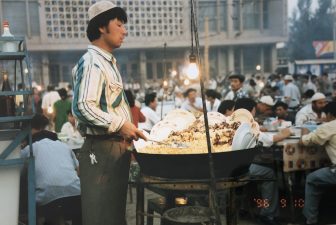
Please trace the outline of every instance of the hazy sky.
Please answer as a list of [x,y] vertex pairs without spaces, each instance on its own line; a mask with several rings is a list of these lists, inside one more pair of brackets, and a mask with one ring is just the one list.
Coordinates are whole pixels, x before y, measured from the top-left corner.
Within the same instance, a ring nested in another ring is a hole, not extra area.
[[[291,17],[293,9],[295,9],[297,5],[298,0],[287,0],[288,4],[288,16]],[[317,0],[313,0],[312,3],[312,7],[313,9],[317,7],[318,3],[318,1]]]

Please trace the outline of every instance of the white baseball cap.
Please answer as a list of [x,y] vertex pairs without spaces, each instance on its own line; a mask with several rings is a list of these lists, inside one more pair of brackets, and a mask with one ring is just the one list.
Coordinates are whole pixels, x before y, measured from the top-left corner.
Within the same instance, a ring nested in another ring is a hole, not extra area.
[[326,96],[322,93],[318,92],[316,93],[312,96],[311,101],[315,101],[323,99],[326,99]]
[[285,75],[284,80],[289,80],[293,81],[293,77],[290,75]]
[[259,101],[261,103],[263,103],[269,106],[274,106],[275,104],[275,103],[272,98],[272,97],[268,95],[266,96],[262,96]]
[[106,1],[101,1],[94,3],[96,4],[91,5],[89,9],[88,10],[89,20],[91,20],[95,17],[102,13],[107,11],[113,8],[117,7],[115,4],[110,1],[108,1],[104,0]]

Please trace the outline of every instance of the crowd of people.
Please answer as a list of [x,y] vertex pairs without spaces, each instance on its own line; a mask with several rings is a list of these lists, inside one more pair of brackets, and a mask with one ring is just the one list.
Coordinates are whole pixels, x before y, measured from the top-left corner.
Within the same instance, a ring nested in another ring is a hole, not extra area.
[[[138,127],[149,132],[161,118],[158,114],[158,99],[165,99],[166,89],[157,93],[150,92],[146,94],[143,102],[139,102],[132,91],[125,91],[113,51],[121,46],[127,33],[125,25],[127,18],[126,11],[109,1],[100,1],[93,4],[88,10],[89,21],[86,33],[91,44],[73,69],[73,87],[56,91],[51,85],[43,97],[34,88],[34,102],[39,113],[33,119],[32,126],[34,154],[36,161],[36,199],[47,220],[55,222],[53,217],[57,208],[67,209],[71,207],[72,224],[95,225],[126,225],[125,215],[128,180],[131,157],[132,141],[140,139],[148,140],[144,134]],[[206,93],[206,111],[216,111],[228,116],[235,110],[242,108],[248,110],[261,125],[259,139],[265,148],[290,136],[291,130],[286,128],[272,135],[267,133],[269,118],[273,118],[280,123],[285,120],[302,127],[306,124],[321,124],[314,133],[303,129],[301,140],[302,145],[318,144],[324,146],[331,161],[331,167],[322,168],[308,175],[306,181],[304,214],[306,218],[305,224],[317,224],[319,199],[322,193],[320,185],[336,184],[336,134],[335,125],[336,117],[335,92],[335,88],[329,78],[326,72],[320,78],[309,74],[303,77],[287,75],[271,75],[266,82],[261,76],[256,76],[245,82],[245,76],[240,74],[231,74],[228,78],[230,84],[223,89],[213,81]],[[264,224],[278,224],[277,218],[279,209],[278,201],[279,195],[276,183],[272,181],[266,181],[261,184],[262,197],[270,201],[270,206],[261,210],[258,220]],[[203,105],[198,88],[188,87],[183,96],[181,87],[175,87],[173,92],[175,107],[187,110],[200,116],[203,111]],[[67,145],[59,141],[55,132],[85,138],[77,159]],[[274,170],[256,161],[250,166],[250,174],[274,180],[275,175]],[[26,146],[22,151],[22,157],[29,157],[29,150]]]

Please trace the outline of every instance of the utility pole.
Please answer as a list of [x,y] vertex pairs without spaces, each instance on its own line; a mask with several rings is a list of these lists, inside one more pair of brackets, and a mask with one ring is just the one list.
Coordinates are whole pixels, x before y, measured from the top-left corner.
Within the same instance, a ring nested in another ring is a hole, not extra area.
[[205,27],[204,29],[205,33],[205,37],[204,54],[204,72],[206,80],[206,84],[209,84],[209,18],[207,17],[205,17]]

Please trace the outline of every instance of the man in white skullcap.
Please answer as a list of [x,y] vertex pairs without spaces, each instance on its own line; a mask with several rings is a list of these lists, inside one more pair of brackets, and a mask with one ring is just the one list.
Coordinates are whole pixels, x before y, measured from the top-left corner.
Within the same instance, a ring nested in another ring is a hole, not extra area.
[[133,125],[129,106],[126,99],[120,74],[117,67],[116,60],[112,53],[115,49],[120,47],[126,36],[127,32],[124,24],[127,22],[127,16],[124,10],[109,1],[99,1],[91,6],[88,11],[89,19],[87,30],[87,36],[91,43],[88,47],[87,51],[81,58],[73,70],[74,90],[72,109],[74,115],[78,121],[78,129],[86,138],[83,146],[80,152],[79,159],[82,205],[83,225],[126,225],[125,212],[130,160],[130,154],[127,150],[135,139],[141,138],[146,139],[142,133]]
[[296,115],[295,124],[298,125],[302,125],[305,123],[310,122],[319,123],[324,121],[325,115],[322,110],[326,104],[326,97],[324,94],[317,92],[312,97],[312,103],[309,104],[303,107]]
[[293,77],[290,75],[285,75],[284,80],[285,84],[284,91],[284,97],[283,101],[287,104],[288,104],[289,109],[294,110],[300,105],[300,102],[301,96],[299,88],[293,83]]

